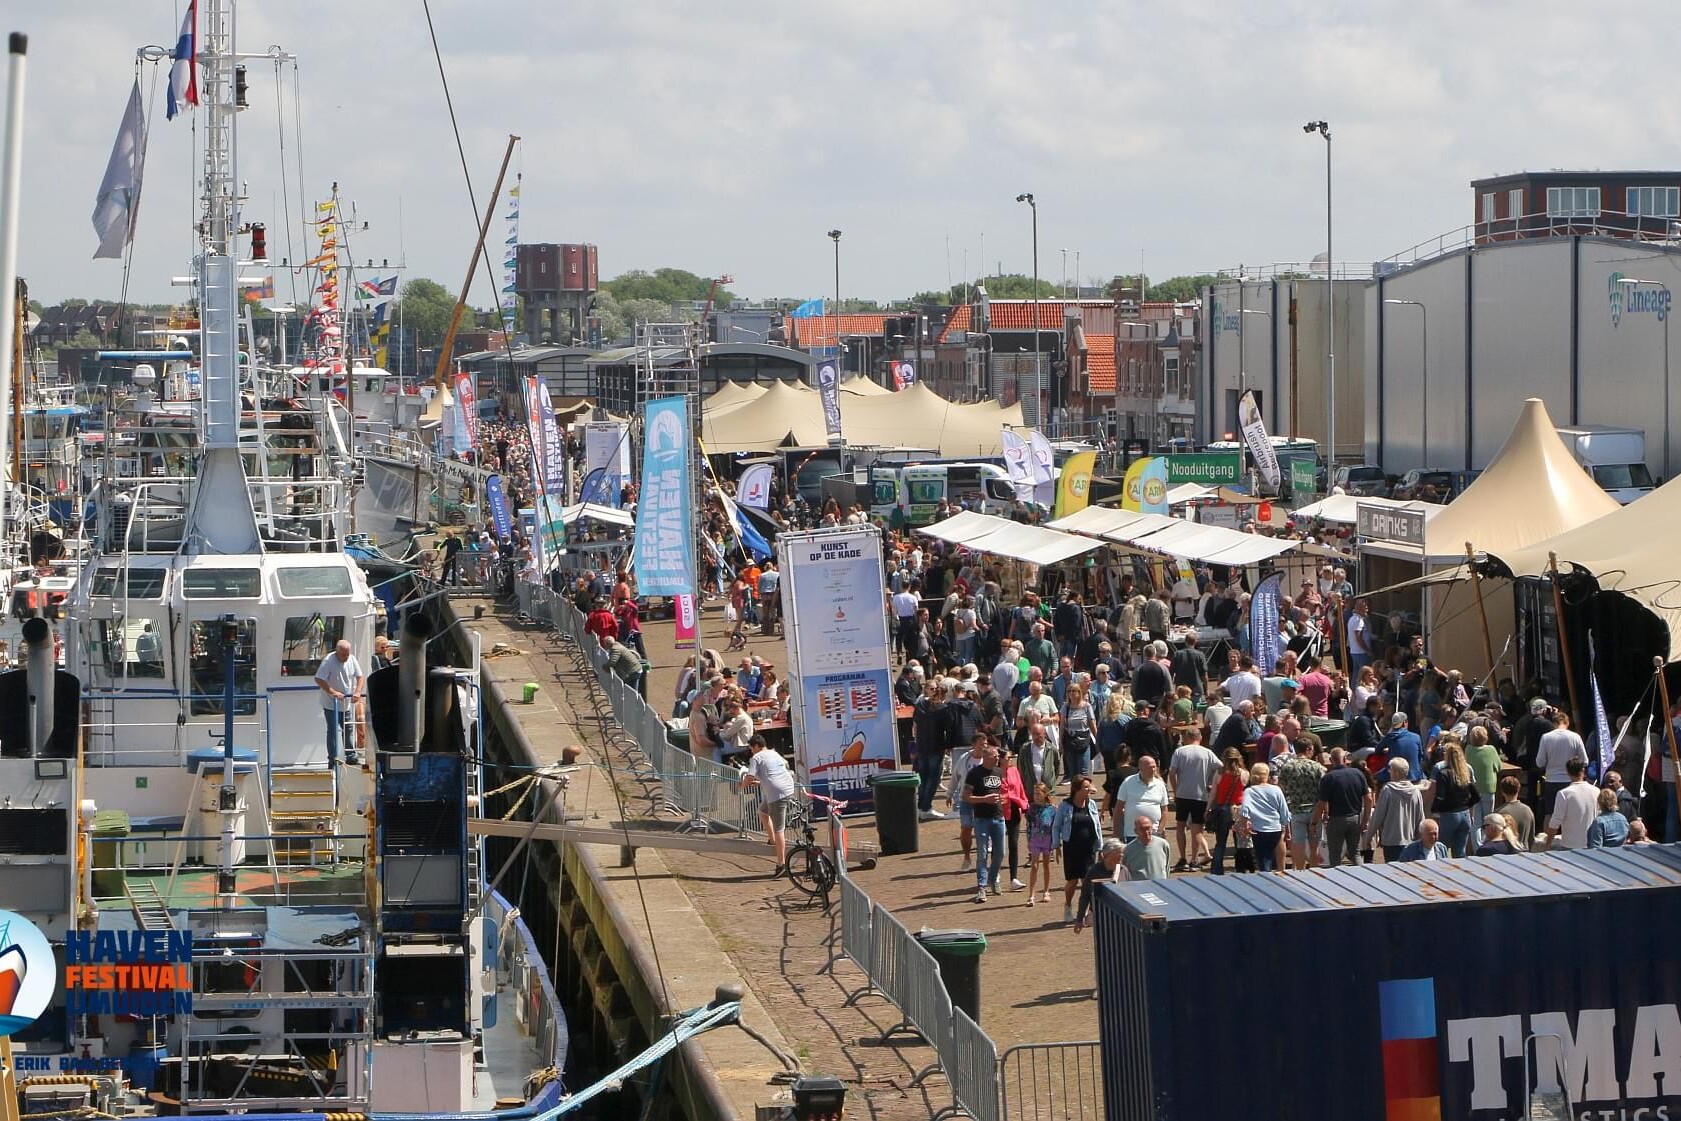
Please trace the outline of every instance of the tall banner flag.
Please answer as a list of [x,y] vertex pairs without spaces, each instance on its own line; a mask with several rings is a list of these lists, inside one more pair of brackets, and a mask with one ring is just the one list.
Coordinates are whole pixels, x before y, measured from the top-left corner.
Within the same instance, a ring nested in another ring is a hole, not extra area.
[[93,259],[110,258],[120,259],[132,238],[139,205],[147,136],[139,82],[135,80],[96,199],[91,221],[100,240]]
[[517,252],[519,238],[519,213],[521,184],[522,176],[516,176],[516,182],[509,192],[509,209],[506,215],[507,231],[505,242],[500,303],[504,330],[511,333],[516,319]]
[[1026,441],[1006,426],[1001,431],[1001,448],[1007,472],[1015,491],[1017,501],[1027,502],[1032,501],[1034,487],[1031,449]]
[[1167,499],[1168,483],[1168,470],[1166,457],[1151,457],[1138,478],[1140,489],[1140,511],[1147,513],[1166,515],[1170,512]]
[[472,374],[457,372],[454,379],[454,427],[455,451],[459,454],[476,446],[477,412],[477,400]]
[[542,383],[536,375],[527,375],[523,390],[528,442],[531,450],[533,472],[539,494],[554,493],[559,487],[559,478],[551,480],[546,469],[545,445],[542,406],[543,390]]
[[197,0],[190,0],[172,57],[166,101],[166,120],[172,120],[187,106],[197,106],[200,102],[197,78],[196,33]]
[[1279,634],[1280,591],[1283,573],[1275,573],[1261,582],[1251,597],[1250,608],[1251,649],[1254,663],[1271,671],[1281,653]]
[[1136,512],[1142,512],[1143,474],[1156,457],[1140,457],[1130,464],[1123,478],[1121,509]]
[[694,593],[696,586],[693,542],[691,466],[692,454],[687,402],[682,396],[650,401],[644,406],[642,488],[636,514],[634,565],[637,586],[642,595],[674,595]]
[[485,483],[486,498],[497,541],[507,541],[511,535],[512,522],[502,478],[500,474],[490,476]]
[[316,234],[320,241],[320,253],[305,265],[320,268],[320,279],[315,292],[315,304],[310,313],[315,329],[316,364],[327,368],[332,376],[342,372],[344,351],[340,315],[340,298],[338,273],[337,204],[336,198],[317,203]]
[[881,602],[885,580],[881,534],[872,526],[847,526],[778,535],[789,662],[788,680],[796,682],[791,705],[798,777],[815,792],[847,801],[850,811],[867,810],[874,804],[870,777],[898,766],[887,625]]
[[1280,466],[1253,392],[1244,392],[1239,405],[1239,417],[1241,431],[1257,469],[1270,487],[1276,492],[1281,486]]
[[737,492],[741,506],[761,511],[769,510],[771,498],[771,489],[774,476],[774,466],[768,462],[750,465],[741,475],[737,484]]
[[831,445],[838,445],[844,442],[841,413],[838,395],[839,373],[838,365],[834,361],[826,360],[818,366],[818,385],[828,440]]
[[757,560],[762,561],[772,555],[772,548],[736,502],[726,494],[719,490],[717,494],[723,506],[740,545]]
[[1057,497],[1054,517],[1060,518],[1086,508],[1088,504],[1088,495],[1091,476],[1095,469],[1096,451],[1076,453],[1065,462],[1058,482]]
[[540,445],[534,445],[534,455],[538,454],[536,449],[540,446],[543,460],[543,479],[554,481],[548,484],[554,490],[556,498],[565,499],[568,464],[564,441],[557,420],[551,396],[544,382],[537,375],[532,375],[537,399],[539,424],[542,439]]
[[692,650],[698,647],[698,613],[696,607],[696,597],[692,594],[682,594],[675,597],[673,613],[674,625],[674,648],[681,650]]
[[619,508],[624,487],[630,480],[630,444],[627,426],[616,422],[592,422],[584,427],[585,481],[581,501]]
[[1054,453],[1046,437],[1037,428],[1029,430],[1029,443],[1034,474],[1034,503],[1049,508],[1054,501],[1055,485]]
[[917,371],[915,366],[912,362],[904,361],[891,362],[891,367],[895,385],[895,391],[901,391],[907,388],[915,382],[917,377]]
[[1591,631],[1588,636],[1588,674],[1591,690],[1598,750],[1599,780],[1603,783],[1605,772],[1613,768],[1615,756],[1615,742],[1611,734],[1610,725],[1603,702],[1595,668],[1594,642]]

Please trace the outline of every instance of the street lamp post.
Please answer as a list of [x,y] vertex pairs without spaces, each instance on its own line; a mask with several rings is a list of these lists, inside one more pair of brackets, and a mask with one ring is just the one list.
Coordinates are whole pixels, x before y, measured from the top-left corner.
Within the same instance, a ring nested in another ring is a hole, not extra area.
[[[1671,400],[1669,344],[1669,310],[1667,306],[1659,318],[1663,342],[1663,399],[1664,425],[1663,472],[1665,480],[1671,479],[1671,452],[1670,448]],[[1618,282],[1632,290],[1643,285],[1653,287],[1669,295],[1669,287],[1661,282],[1635,278],[1621,277]]]
[[839,228],[827,230],[827,236],[833,241],[834,301],[831,321],[832,331],[835,341],[835,352],[838,360],[840,348],[839,316],[840,312],[839,254],[839,242],[843,232]]
[[1331,131],[1327,120],[1308,121],[1303,127],[1305,133],[1320,133],[1325,142],[1326,162],[1326,323],[1327,386],[1328,392],[1327,436],[1328,443],[1327,456],[1328,473],[1333,472],[1336,452],[1336,375],[1334,345],[1334,259],[1332,237],[1332,166]]
[[1025,202],[1031,209],[1032,247],[1033,295],[1032,304],[1034,352],[1035,356],[1034,378],[1035,409],[1041,426],[1045,422],[1042,414],[1044,398],[1041,365],[1040,334],[1039,280],[1037,252],[1037,212],[1035,196],[1028,191],[1015,196],[1018,203]]
[[1421,399],[1423,419],[1421,429],[1422,457],[1420,467],[1431,467],[1428,435],[1430,412],[1428,400],[1428,322],[1427,307],[1419,301],[1407,299],[1387,298],[1383,302],[1391,305],[1410,306],[1418,309],[1421,315],[1421,372],[1422,384]]

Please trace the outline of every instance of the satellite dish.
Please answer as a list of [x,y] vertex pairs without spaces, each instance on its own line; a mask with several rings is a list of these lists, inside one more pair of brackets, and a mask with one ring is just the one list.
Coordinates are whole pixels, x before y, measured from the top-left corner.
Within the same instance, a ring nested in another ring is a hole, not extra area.
[[1309,265],[1309,274],[1324,276],[1329,270],[1329,256],[1322,252],[1313,257]]

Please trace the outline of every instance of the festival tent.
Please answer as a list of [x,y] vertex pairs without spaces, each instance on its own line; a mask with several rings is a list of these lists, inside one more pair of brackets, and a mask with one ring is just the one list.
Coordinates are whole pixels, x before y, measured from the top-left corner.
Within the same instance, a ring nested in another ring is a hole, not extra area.
[[[1419,564],[1423,577],[1421,619],[1436,659],[1480,678],[1489,671],[1488,652],[1502,662],[1498,649],[1515,629],[1515,598],[1504,581],[1483,581],[1477,590],[1453,585],[1468,576],[1467,545],[1477,554],[1498,556],[1521,555],[1539,543],[1598,520],[1621,508],[1572,458],[1540,398],[1527,399],[1507,439],[1484,471],[1452,502],[1425,521],[1423,547],[1367,542],[1362,553],[1404,559]],[[1482,639],[1482,618],[1486,616],[1489,641],[1486,651]],[[1479,613],[1474,602],[1479,589],[1483,605]]]
[[1428,521],[1448,508],[1440,504],[1391,499],[1377,496],[1363,496],[1343,494],[1333,494],[1292,511],[1290,517],[1353,525],[1358,521],[1357,508],[1362,505],[1421,512]]
[[890,396],[892,391],[867,377],[857,376],[839,382],[840,391],[860,396],[869,397]]
[[727,380],[719,389],[704,400],[702,406],[704,416],[717,416],[758,399],[767,390],[763,383]]
[[771,382],[755,399],[717,415],[703,414],[702,438],[709,453],[718,454],[747,451],[770,451],[787,444],[798,446],[819,446],[828,442],[818,395],[783,381]]
[[1043,527],[1018,523],[1005,518],[965,510],[949,518],[921,528],[916,532],[982,552],[1040,565],[1052,564],[1100,548],[1100,543],[1088,538]]

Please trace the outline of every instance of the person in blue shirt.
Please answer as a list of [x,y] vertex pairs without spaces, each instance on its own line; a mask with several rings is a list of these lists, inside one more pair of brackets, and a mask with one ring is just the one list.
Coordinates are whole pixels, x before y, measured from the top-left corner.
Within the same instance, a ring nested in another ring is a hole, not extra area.
[[1628,820],[1619,809],[1617,791],[1609,786],[1600,790],[1598,796],[1599,814],[1589,826],[1587,837],[1587,848],[1601,848],[1620,847],[1627,841],[1630,828]]
[[1439,840],[1440,831],[1437,822],[1430,818],[1425,818],[1419,826],[1418,839],[1403,848],[1397,862],[1434,861],[1442,861],[1450,858],[1448,847]]
[[1421,766],[1422,743],[1419,736],[1410,730],[1405,712],[1397,712],[1392,717],[1390,730],[1379,743],[1378,750],[1390,759],[1401,758],[1406,759],[1409,765],[1409,780],[1415,782],[1422,781],[1424,776]]

